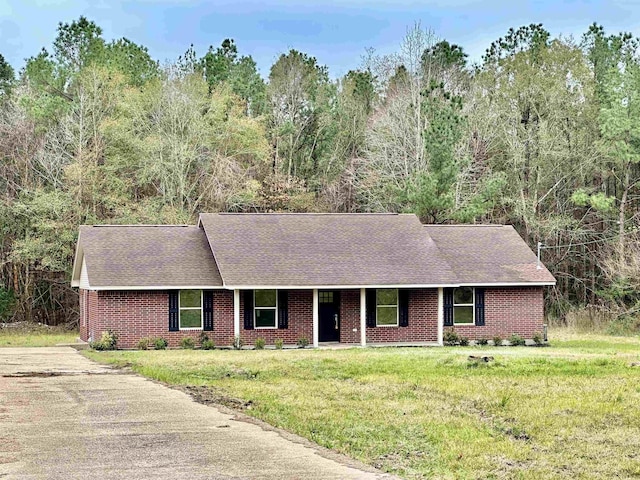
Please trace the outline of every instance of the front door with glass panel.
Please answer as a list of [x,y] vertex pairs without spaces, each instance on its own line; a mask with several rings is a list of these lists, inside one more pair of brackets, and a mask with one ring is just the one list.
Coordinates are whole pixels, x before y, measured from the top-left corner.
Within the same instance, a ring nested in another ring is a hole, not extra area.
[[339,341],[340,337],[339,298],[339,292],[335,291],[318,291],[319,322],[318,329],[319,336],[318,340],[322,342]]

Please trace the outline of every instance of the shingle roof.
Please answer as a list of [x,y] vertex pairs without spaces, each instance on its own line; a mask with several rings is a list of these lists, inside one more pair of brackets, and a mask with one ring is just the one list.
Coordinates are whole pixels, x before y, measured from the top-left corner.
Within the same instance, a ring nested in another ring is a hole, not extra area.
[[531,282],[555,284],[555,279],[542,263],[541,268],[537,269],[537,257],[512,226],[492,225],[424,225],[425,231],[435,242],[444,258],[456,273],[459,282],[463,284],[474,283],[526,283]]
[[223,286],[221,278],[203,230],[195,226],[81,226],[78,249],[84,256],[91,287],[123,287],[130,286],[141,287],[164,286],[168,287],[191,286]]
[[511,226],[456,226],[422,225],[415,215],[381,214],[202,214],[198,226],[81,226],[72,285],[78,286],[81,263],[84,257],[91,288],[218,287],[238,288],[263,287],[340,287],[484,284],[555,284],[555,279],[543,265],[538,270],[536,256]]
[[456,275],[443,258],[434,242],[425,233],[418,218],[413,215],[383,214],[201,214],[200,222],[204,228],[226,286],[355,286],[378,285],[430,285],[455,283]]

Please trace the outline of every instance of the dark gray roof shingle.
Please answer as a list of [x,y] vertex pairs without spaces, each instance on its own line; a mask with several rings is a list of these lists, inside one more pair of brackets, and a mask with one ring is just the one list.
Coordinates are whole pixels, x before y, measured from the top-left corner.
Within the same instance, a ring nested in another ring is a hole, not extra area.
[[164,286],[169,287],[192,286],[223,286],[221,278],[203,230],[195,226],[141,226],[81,226],[79,239],[80,247],[84,255],[91,287],[124,287],[128,286],[141,287]]
[[545,267],[536,269],[536,256],[511,226],[456,226],[422,225],[415,215],[381,214],[201,214],[199,226],[81,226],[73,283],[77,286],[83,254],[91,288],[161,287],[308,287],[329,286],[344,287],[426,285],[555,283],[555,279]]
[[422,285],[453,284],[456,280],[455,274],[443,258],[434,242],[426,235],[418,218],[414,215],[382,214],[201,214],[200,221],[205,230],[226,286],[355,286],[378,285]]
[[512,226],[506,225],[425,225],[424,229],[427,235],[434,240],[445,260],[455,272],[459,282],[463,284],[516,283],[542,283],[555,284],[555,279],[543,264],[539,270],[537,266],[537,257]]

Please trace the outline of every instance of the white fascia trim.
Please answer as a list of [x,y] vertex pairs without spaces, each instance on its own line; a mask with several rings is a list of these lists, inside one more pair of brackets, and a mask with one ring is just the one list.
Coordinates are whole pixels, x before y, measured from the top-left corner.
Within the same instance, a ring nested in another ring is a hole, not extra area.
[[[557,282],[521,282],[507,283],[503,282],[495,283],[484,283],[436,284],[404,284],[382,285],[306,285],[302,286],[290,285],[241,285],[237,286],[223,285],[212,286],[208,285],[198,285],[194,286],[186,285],[177,285],[169,286],[165,285],[149,286],[91,286],[91,290],[99,291],[104,290],[118,291],[133,290],[184,290],[188,289],[211,290],[249,290],[266,289],[311,290],[315,289],[324,290],[355,289],[369,288],[373,289],[396,288],[453,288],[465,286],[474,287],[513,287],[520,286],[524,287],[529,286],[554,286]],[[73,283],[72,286],[78,286]]]
[[231,286],[227,285],[223,288],[244,290],[267,289],[308,290],[318,289],[321,290],[357,289],[368,288],[372,289],[407,288],[427,288],[450,287],[457,287],[461,285],[457,284],[435,284],[431,285],[421,284],[392,284],[388,285],[306,285],[302,286],[292,285],[280,285],[276,286],[258,285],[237,285]]
[[72,280],[71,283],[71,287],[78,287],[80,286],[80,282],[76,280]]
[[556,282],[517,282],[509,283],[505,282],[489,283],[484,282],[482,283],[467,283],[445,284],[401,284],[379,285],[306,285],[302,286],[294,285],[279,285],[275,286],[271,285],[233,285],[235,286],[225,285],[221,288],[246,290],[265,289],[273,289],[310,290],[314,289],[325,290],[354,289],[368,288],[372,289],[405,288],[452,288],[468,286],[471,287],[489,287],[532,286],[551,286],[556,285]]
[[150,290],[207,290],[226,289],[222,286],[204,286],[200,285],[198,286],[182,285],[164,286],[160,285],[161,286],[91,286],[91,290],[100,291],[117,291]]
[[488,282],[480,283],[462,283],[457,286],[466,287],[499,287],[506,286],[504,287],[523,286],[552,286],[557,285],[555,281],[551,282],[514,282],[510,283],[506,282],[486,283]]

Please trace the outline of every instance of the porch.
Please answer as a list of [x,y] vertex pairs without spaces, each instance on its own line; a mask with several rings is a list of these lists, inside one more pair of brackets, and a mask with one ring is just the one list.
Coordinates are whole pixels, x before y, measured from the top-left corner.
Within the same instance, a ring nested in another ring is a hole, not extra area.
[[233,291],[233,327],[234,337],[239,338],[244,345],[251,345],[259,338],[264,339],[267,345],[273,345],[277,340],[291,346],[303,339],[316,348],[340,348],[354,346],[430,346],[442,344],[443,326],[443,288],[417,288],[413,289],[379,288],[338,289],[330,288],[299,289],[237,289]]

